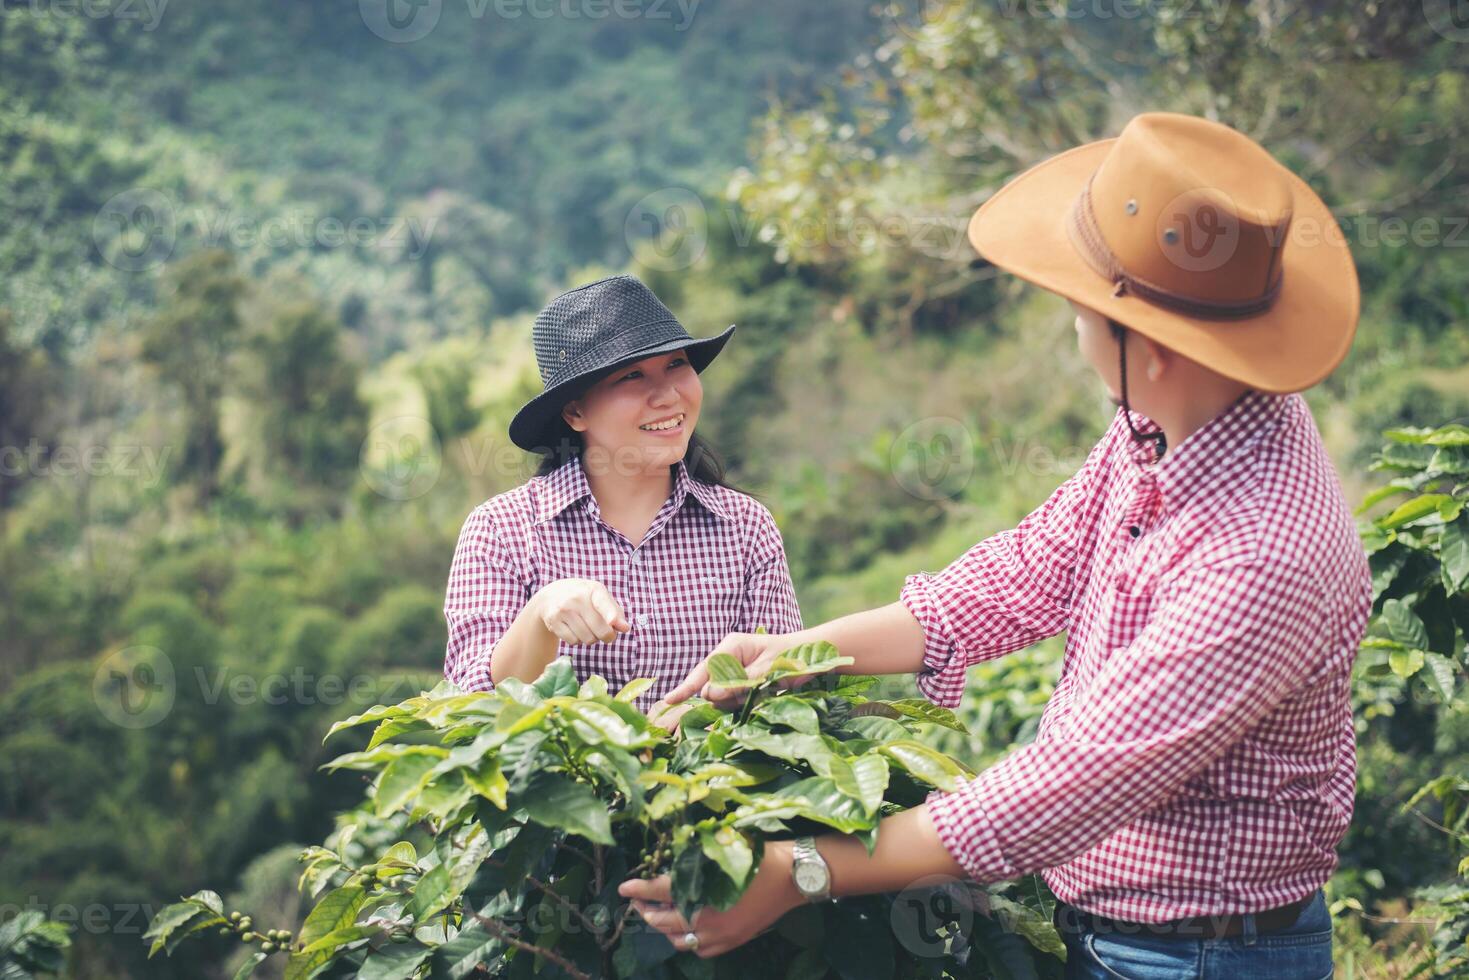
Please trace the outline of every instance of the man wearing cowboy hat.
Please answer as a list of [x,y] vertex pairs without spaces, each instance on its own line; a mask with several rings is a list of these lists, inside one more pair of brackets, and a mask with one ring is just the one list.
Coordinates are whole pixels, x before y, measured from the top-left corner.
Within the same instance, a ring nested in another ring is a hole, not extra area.
[[[1063,671],[1033,740],[953,792],[932,792],[924,805],[883,820],[875,852],[840,834],[767,844],[761,868],[745,897],[731,910],[701,909],[692,928],[669,906],[667,880],[624,882],[621,890],[677,945],[710,956],[741,944],[805,899],[899,890],[926,876],[948,874],[988,883],[1039,871],[1060,900],[1055,918],[1068,943],[1068,976],[1320,978],[1331,974],[1331,925],[1322,894],[1354,806],[1355,752],[1349,673],[1371,608],[1368,566],[1331,462],[1300,391],[1322,380],[1344,358],[1355,330],[1360,296],[1353,262],[1326,206],[1310,188],[1249,138],[1225,126],[1189,116],[1151,112],[1132,119],[1119,136],[1073,149],[1022,173],[983,205],[970,223],[970,240],[985,259],[1072,302],[1080,347],[1120,408],[1081,470],[1015,528],[978,543],[940,573],[910,575],[897,602],[783,637],[731,635],[718,647],[756,669],[799,641],[829,640],[854,661],[851,673],[916,673],[919,687],[938,704],[958,705],[967,667],[1067,631]],[[726,703],[702,666],[666,698],[674,705],[696,693]]]

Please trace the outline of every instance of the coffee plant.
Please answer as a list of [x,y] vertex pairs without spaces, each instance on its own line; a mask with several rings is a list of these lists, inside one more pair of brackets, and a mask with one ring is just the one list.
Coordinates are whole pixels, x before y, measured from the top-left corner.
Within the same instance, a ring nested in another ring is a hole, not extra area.
[[766,840],[834,830],[859,837],[872,852],[882,817],[923,803],[930,791],[954,789],[972,771],[919,739],[924,725],[964,731],[952,712],[919,699],[869,699],[875,678],[834,674],[833,669],[852,662],[827,643],[791,649],[758,678],[727,654],[711,658],[711,674],[723,687],[747,691],[740,710],[728,713],[695,698],[671,733],[653,724],[633,703],[654,682],[638,679],[614,694],[595,676],[578,685],[568,659],[557,660],[532,685],[507,679],[492,692],[463,692],[448,683],[396,705],[378,705],[335,726],[328,735],[374,723],[366,746],[327,765],[367,773],[372,785],[360,818],[347,820],[326,846],[306,850],[301,885],[316,901],[299,930],[257,929],[251,916],[226,909],[216,892],[201,891],[157,914],[147,935],[153,955],[193,937],[217,935],[250,944],[238,980],[272,956],[283,957],[285,980],[349,976],[377,980],[484,977],[1059,977],[1064,949],[1044,911],[1015,885],[986,887],[966,882],[922,882],[899,894],[852,898],[799,908],[743,947],[711,960],[676,951],[662,934],[644,925],[616,888],[625,877],[670,875],[674,900],[687,916],[700,906],[731,907],[759,868]]
[[27,908],[0,924],[0,980],[28,980],[36,975],[60,973],[64,964],[64,951],[70,944],[70,929],[66,924],[46,920],[42,911]]
[[[1387,430],[1387,440],[1372,469],[1394,474],[1391,481],[1364,500],[1362,512],[1394,501],[1395,507],[1363,528],[1362,537],[1370,558],[1374,591],[1374,616],[1357,662],[1358,716],[1390,715],[1405,695],[1446,717],[1454,710],[1465,671],[1465,646],[1469,631],[1469,427],[1456,424],[1435,428]],[[1433,955],[1409,975],[1463,976],[1469,969],[1469,775],[1452,770],[1426,783],[1403,805],[1408,811],[1431,799],[1440,811],[1433,823],[1451,837],[1461,858],[1455,879],[1418,890],[1416,896],[1430,903],[1440,922],[1433,935]]]

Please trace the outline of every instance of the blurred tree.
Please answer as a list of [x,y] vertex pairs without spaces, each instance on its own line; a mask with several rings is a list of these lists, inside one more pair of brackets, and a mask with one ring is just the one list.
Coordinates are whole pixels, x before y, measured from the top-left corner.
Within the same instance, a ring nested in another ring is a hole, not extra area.
[[475,368],[471,361],[446,359],[421,362],[414,367],[413,374],[422,389],[427,407],[430,425],[440,440],[446,442],[471,432],[480,421],[480,412],[471,402],[471,392]]
[[234,256],[225,250],[210,249],[187,256],[170,267],[159,312],[142,326],[142,357],[157,368],[162,379],[178,388],[183,400],[185,444],[181,467],[183,475],[193,483],[201,500],[208,501],[216,495],[224,445],[220,429],[220,403],[227,385],[231,356],[238,345],[242,325],[237,306],[245,290],[245,282],[236,272]]
[[9,311],[0,308],[0,527],[3,527],[3,514],[15,493],[30,474],[27,462],[28,447],[38,440],[45,441],[51,425],[52,398],[57,378],[49,359],[41,352],[18,344],[13,337],[13,322]]
[[[341,505],[331,500],[354,476],[367,427],[368,409],[358,392],[361,369],[343,350],[341,324],[311,299],[294,299],[275,309],[265,327],[249,339],[251,361],[246,384],[260,418],[263,457],[273,475],[288,487],[282,501],[295,500],[294,515],[316,510],[319,502],[328,513],[337,513]],[[295,496],[304,492],[310,500]]]

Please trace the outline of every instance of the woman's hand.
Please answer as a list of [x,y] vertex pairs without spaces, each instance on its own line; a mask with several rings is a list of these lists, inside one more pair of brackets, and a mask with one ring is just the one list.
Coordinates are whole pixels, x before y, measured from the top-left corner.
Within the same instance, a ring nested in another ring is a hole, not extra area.
[[787,912],[806,901],[795,887],[791,874],[792,841],[767,841],[761,862],[753,880],[740,900],[730,909],[723,911],[704,906],[696,912],[692,927],[672,904],[670,879],[666,874],[650,880],[628,879],[619,884],[619,894],[629,899],[645,921],[666,935],[677,951],[690,950],[687,935],[692,931],[698,940],[694,953],[703,959],[718,956],[742,945],[770,928]]
[[[733,633],[727,635],[710,654],[729,653],[743,664],[749,676],[759,676],[765,673],[773,661],[786,651],[800,644],[799,634],[747,634]],[[731,710],[744,702],[747,691],[740,689],[724,689],[711,684],[706,659],[695,667],[684,681],[666,695],[663,700],[669,705],[676,705],[696,694],[726,710]],[[810,678],[791,678],[780,682],[782,688],[797,686]]]
[[631,628],[620,606],[605,587],[595,580],[569,578],[555,581],[542,588],[534,597],[537,615],[545,629],[560,640],[573,645],[587,645],[612,642],[619,633],[627,633]]

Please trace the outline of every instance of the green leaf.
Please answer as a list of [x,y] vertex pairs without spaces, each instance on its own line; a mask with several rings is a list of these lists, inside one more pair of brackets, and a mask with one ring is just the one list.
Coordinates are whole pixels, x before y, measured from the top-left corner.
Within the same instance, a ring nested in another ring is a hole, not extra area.
[[366,900],[366,892],[361,886],[349,885],[334,890],[322,898],[307,916],[299,935],[299,941],[306,946],[336,930],[354,924],[358,912]]
[[[166,946],[168,940],[176,930],[197,916],[206,916],[211,914],[198,904],[186,901],[165,906],[154,916],[143,936],[144,940],[153,939],[149,954],[150,957]],[[38,921],[44,919],[44,915],[36,912],[35,917]],[[17,935],[26,930],[22,927],[18,930]],[[18,916],[14,921],[20,921]]]
[[360,752],[348,753],[338,757],[320,767],[331,772],[343,768],[368,771],[385,767],[395,761],[408,756],[420,756],[431,757],[434,762],[448,756],[449,750],[437,746],[409,744],[410,745],[388,744]]
[[490,934],[483,924],[477,921],[468,921],[456,937],[432,950],[432,976],[437,980],[457,980],[470,975],[483,963],[492,960],[504,946],[503,942]]
[[924,744],[914,741],[906,740],[882,745],[878,750],[911,775],[941,790],[952,791],[958,788],[960,778],[966,774],[955,761]]
[[1400,599],[1389,599],[1384,603],[1382,615],[1394,640],[1406,646],[1421,649],[1429,649],[1430,642],[1426,628],[1422,620],[1413,609]]
[[749,678],[742,663],[731,654],[721,652],[713,654],[707,659],[706,664],[711,682],[717,687],[726,688],[748,688],[758,684],[760,680]]
[[386,719],[409,715],[410,711],[401,705],[387,705],[377,704],[359,714],[351,716],[345,720],[337,722],[330,727],[323,741],[340,731],[363,724],[371,722],[380,722]]
[[771,724],[779,724],[787,726],[798,732],[813,735],[818,734],[820,729],[820,719],[814,707],[799,697],[787,695],[774,697],[758,705],[753,714]]
[[848,729],[862,738],[881,743],[910,738],[912,733],[902,725],[888,718],[879,716],[861,716],[850,718],[846,725]]
[[583,702],[564,708],[562,713],[572,721],[572,728],[586,744],[607,743],[625,750],[641,748],[655,743],[659,739],[645,731],[640,732],[608,706],[594,702]]
[[253,975],[257,966],[267,958],[268,954],[256,950],[241,966],[234,975],[233,980],[246,980]]
[[291,954],[285,969],[285,980],[307,980],[332,959],[336,948],[311,948],[320,940],[340,930],[353,926],[357,915],[366,899],[366,892],[359,886],[352,885],[340,888],[327,894],[308,915],[301,929],[299,940],[304,946],[303,950]]
[[875,814],[881,806],[889,781],[889,766],[887,760],[879,754],[871,754],[850,760],[849,770],[854,774],[857,796],[869,815]]
[[933,704],[925,699],[903,699],[886,702],[894,709],[904,716],[915,721],[935,725],[968,735],[969,731],[952,710]]
[[655,679],[651,678],[635,678],[623,686],[614,697],[618,702],[633,703],[640,695],[653,686]]
[[999,920],[1005,931],[1017,933],[1030,942],[1032,946],[1059,959],[1064,959],[1066,955],[1064,943],[1052,922],[1033,908],[990,891],[988,897],[991,916]]
[[577,693],[578,687],[571,657],[561,656],[551,662],[536,681],[531,686],[542,698],[549,698],[559,696],[573,696]]
[[807,819],[824,824],[844,833],[851,833],[871,827],[874,819],[863,810],[861,802],[855,797],[842,792],[831,778],[818,776],[801,780],[782,788],[773,795],[780,798],[802,801],[806,805],[799,815]]
[[453,896],[458,897],[468,886],[492,849],[492,842],[490,836],[481,826],[476,824],[469,833],[462,852],[454,856],[450,872],[450,890]]
[[1378,527],[1383,530],[1394,530],[1408,525],[1432,516],[1436,518],[1440,516],[1440,507],[1454,503],[1454,498],[1446,494],[1438,493],[1430,493],[1421,495],[1403,503],[1388,515],[1376,522]]
[[807,764],[813,759],[832,754],[820,737],[797,732],[787,733],[776,733],[757,726],[747,724],[735,726],[729,730],[729,737],[743,747],[755,750],[796,765]]
[[315,940],[300,951],[301,956],[311,956],[323,952],[333,954],[342,946],[376,935],[382,931],[379,926],[350,925],[335,930]]
[[1469,427],[1459,423],[1451,423],[1432,432],[1424,441],[1427,445],[1442,446],[1469,446]]
[[574,781],[562,773],[538,771],[531,779],[527,790],[520,801],[532,819],[543,825],[560,828],[602,844],[612,845],[610,822],[605,805],[587,785]]
[[1440,557],[1442,564],[1442,575],[1445,591],[1448,595],[1454,595],[1469,586],[1469,514],[1461,514],[1455,521],[1445,526],[1440,542]]
[[1429,437],[1434,433],[1433,429],[1421,427],[1394,427],[1384,431],[1382,436],[1394,442],[1411,445],[1420,445],[1426,443]]
[[[375,812],[378,817],[385,817],[401,808],[420,793],[431,777],[433,771],[440,760],[439,756],[424,754],[412,754],[403,756],[389,764],[378,779],[374,801]],[[446,757],[448,751],[440,750]]]
[[1416,673],[1425,665],[1425,652],[1419,649],[1404,649],[1389,652],[1389,663],[1394,674],[1405,679]]
[[450,867],[441,864],[436,866],[422,876],[414,889],[407,911],[411,914],[417,924],[422,925],[431,917],[448,906],[455,896],[452,891]]
[[356,980],[411,980],[416,974],[420,965],[435,952],[434,948],[416,942],[384,944],[381,948],[370,952],[355,973]]
[[483,761],[477,770],[465,770],[465,781],[475,792],[489,800],[502,810],[506,809],[507,803],[508,780],[501,770],[498,759],[488,758]]
[[1429,669],[1423,674],[1425,682],[1437,695],[1444,704],[1452,703],[1455,683],[1456,670],[1452,661],[1443,655],[1430,652],[1423,652],[1424,665]]
[[741,891],[748,884],[754,863],[753,851],[748,840],[739,832],[728,826],[718,828],[708,827],[699,830],[699,840],[704,853],[715,862]]
[[1429,472],[1436,474],[1445,474],[1457,476],[1469,474],[1469,447],[1461,446],[1442,446],[1436,451],[1429,464]]

